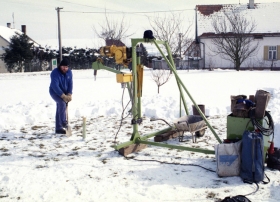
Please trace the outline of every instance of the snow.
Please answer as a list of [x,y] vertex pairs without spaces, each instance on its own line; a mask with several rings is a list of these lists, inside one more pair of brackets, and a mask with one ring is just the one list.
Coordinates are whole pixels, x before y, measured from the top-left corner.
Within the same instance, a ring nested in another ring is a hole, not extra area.
[[15,35],[18,33],[18,34],[22,34],[23,33],[19,30],[10,28],[4,26],[0,26],[0,36],[2,36],[6,41],[10,42],[10,39]]
[[[240,194],[247,194],[253,192],[256,188],[254,184],[244,184],[239,176],[221,178],[215,173],[196,166],[184,165],[193,163],[216,171],[215,156],[173,149],[150,146],[143,150],[129,155],[127,159],[120,155],[113,149],[115,136],[118,144],[129,140],[132,132],[131,116],[126,117],[116,138],[123,109],[129,101],[129,96],[125,89],[122,103],[123,88],[116,81],[115,74],[105,71],[98,71],[96,82],[92,70],[73,70],[74,82],[73,100],[69,104],[69,118],[73,133],[69,138],[54,134],[54,121],[56,105],[49,95],[50,72],[0,74],[1,97],[0,102],[0,197],[2,201],[105,201],[216,201],[223,198]],[[243,71],[219,70],[214,71],[192,70],[181,70],[177,72],[197,104],[204,104],[209,121],[221,139],[226,139],[226,119],[230,112],[230,95],[254,95],[259,88],[270,92],[272,96],[267,109],[271,112],[275,125],[275,146],[280,147],[280,84],[278,80],[280,72],[276,71]],[[159,121],[150,122],[150,118],[154,116],[165,120],[170,123],[179,116],[179,94],[174,75],[170,81],[161,87],[158,95],[156,84],[152,81],[150,70],[145,68],[144,76],[142,103],[143,123],[138,127],[141,135],[153,132],[167,127],[166,123]],[[266,168],[265,171],[271,181],[268,185],[259,184],[260,188],[257,193],[247,196],[252,201],[279,201],[280,172]],[[180,142],[175,138],[167,143],[212,149],[218,142],[208,128],[205,135],[198,139],[197,143],[191,143],[191,134],[185,134],[186,142]],[[86,116],[86,139],[82,138],[82,118]],[[192,112],[192,104],[189,98],[185,95],[189,111]],[[158,163],[160,162],[175,163],[181,165]],[[127,116],[129,105],[123,116]]]

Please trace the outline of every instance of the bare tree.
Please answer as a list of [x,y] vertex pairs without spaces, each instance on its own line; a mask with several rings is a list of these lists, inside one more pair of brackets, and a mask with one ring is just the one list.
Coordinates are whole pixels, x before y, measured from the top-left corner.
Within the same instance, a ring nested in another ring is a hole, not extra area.
[[103,23],[98,23],[99,27],[99,29],[95,26],[93,26],[93,29],[96,35],[100,38],[106,40],[110,39],[118,41],[120,41],[124,39],[133,35],[133,33],[131,34],[128,33],[129,27],[130,29],[130,25],[129,23],[125,21],[125,15],[122,16],[121,20],[116,20],[116,18],[109,17],[105,10],[105,21],[104,19]]
[[211,40],[215,48],[212,49],[213,53],[220,54],[223,59],[233,62],[235,69],[239,72],[241,64],[247,59],[255,55],[256,51],[258,48],[259,43],[253,43],[254,39],[252,34],[256,28],[256,24],[254,20],[250,19],[250,20],[245,17],[238,12],[232,10],[230,13],[224,12],[224,17],[217,16],[213,18],[212,25],[216,33],[216,37]]
[[158,95],[159,93],[159,88],[163,85],[168,82],[171,77],[172,73],[171,75],[170,70],[166,69],[157,69],[155,70],[151,70],[151,75],[153,82],[154,80],[156,84],[158,89]]
[[191,29],[192,23],[187,24],[188,20],[183,18],[181,14],[182,13],[178,13],[170,12],[169,14],[165,14],[164,16],[148,17],[151,28],[153,32],[155,38],[159,40],[167,41],[171,49],[172,54],[175,55],[175,54],[179,55],[186,50],[192,41],[189,37],[189,34]]

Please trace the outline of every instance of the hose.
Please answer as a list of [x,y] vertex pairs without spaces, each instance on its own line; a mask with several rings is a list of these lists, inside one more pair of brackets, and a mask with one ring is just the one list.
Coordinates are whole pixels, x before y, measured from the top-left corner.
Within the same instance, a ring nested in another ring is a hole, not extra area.
[[252,125],[260,131],[262,135],[267,136],[271,136],[269,135],[273,134],[273,138],[272,141],[274,138],[274,123],[272,118],[269,112],[267,111],[265,111],[265,116],[263,116],[268,118],[263,120],[267,121],[268,120],[267,125],[268,123],[268,128],[263,127],[261,123],[255,118],[255,108],[251,109],[249,113],[250,115],[250,119],[252,123]]

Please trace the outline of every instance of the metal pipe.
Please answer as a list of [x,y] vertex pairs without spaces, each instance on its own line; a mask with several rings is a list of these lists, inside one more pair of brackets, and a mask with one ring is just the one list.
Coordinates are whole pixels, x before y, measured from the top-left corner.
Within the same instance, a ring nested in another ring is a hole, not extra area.
[[193,152],[198,152],[206,154],[215,154],[215,151],[213,150],[203,149],[199,148],[195,148],[183,146],[167,144],[163,143],[155,142],[146,141],[141,139],[137,139],[137,143],[140,144],[144,144],[156,146],[170,148],[174,149],[185,150]]
[[163,129],[159,131],[158,131],[148,134],[141,136],[141,140],[147,140],[149,138],[153,137],[157,135],[162,134],[166,132],[170,131],[174,128],[171,127],[170,127]]
[[82,136],[84,141],[86,138],[86,117],[83,117],[83,135]]
[[[171,127],[167,127],[169,128],[166,128],[162,130],[158,131],[142,136],[141,137],[141,141],[144,141],[150,138],[155,136],[169,131],[173,129]],[[128,141],[115,146],[114,148],[117,150],[121,149],[122,148],[126,147],[132,144],[135,144],[137,139],[140,139],[139,137],[134,140],[136,141]]]
[[[135,41],[132,39],[132,70],[133,82],[132,80],[133,86],[133,98],[132,113],[133,117],[131,117],[135,120],[137,120],[139,116],[138,107],[137,86],[138,88],[137,83],[138,80],[137,75],[137,67],[136,69],[137,64],[137,60],[136,49],[137,41],[133,42]],[[135,141],[136,138],[140,137],[138,130],[138,124],[136,123],[137,124],[133,124],[133,132],[132,136],[130,140],[133,141]]]
[[[142,105],[141,100],[141,96],[142,92],[140,92],[136,91],[139,93],[139,98],[137,95],[138,103],[137,107],[138,109],[138,117],[140,117],[141,119],[142,115],[141,103]],[[138,67],[139,69],[138,64],[139,66],[141,62],[140,53],[137,52],[137,69],[136,69],[138,73]],[[139,80],[139,76],[137,72],[137,77]],[[138,80],[137,82],[140,86],[142,84],[138,83]]]
[[198,31],[197,18],[197,5],[195,8],[195,40],[197,45],[199,42],[198,35]]

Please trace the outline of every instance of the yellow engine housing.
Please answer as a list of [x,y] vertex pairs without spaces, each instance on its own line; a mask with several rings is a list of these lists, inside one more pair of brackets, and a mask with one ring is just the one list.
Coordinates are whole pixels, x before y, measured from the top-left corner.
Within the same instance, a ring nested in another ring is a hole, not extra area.
[[107,46],[101,47],[99,52],[100,52],[101,55],[104,55],[108,57],[113,57],[115,60],[117,64],[125,64],[127,63],[126,46],[122,46],[118,47],[114,45],[110,46]]

